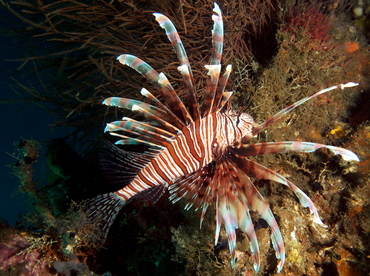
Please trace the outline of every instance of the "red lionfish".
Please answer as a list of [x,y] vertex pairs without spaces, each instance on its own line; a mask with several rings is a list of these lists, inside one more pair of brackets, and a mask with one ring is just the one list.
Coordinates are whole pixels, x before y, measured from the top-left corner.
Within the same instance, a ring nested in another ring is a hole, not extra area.
[[[348,161],[359,160],[353,152],[342,148],[315,143],[292,141],[258,143],[250,144],[250,140],[296,107],[313,98],[334,89],[352,87],[358,83],[340,84],[320,91],[289,106],[259,125],[255,124],[252,117],[245,113],[236,112],[227,105],[233,93],[225,90],[232,67],[228,64],[224,73],[220,77],[223,45],[223,21],[219,6],[215,3],[212,18],[213,22],[212,39],[213,50],[210,64],[204,66],[208,71],[208,80],[201,105],[196,94],[193,76],[187,55],[178,33],[169,18],[159,13],[154,13],[155,19],[165,31],[178,57],[180,64],[178,68],[183,78],[187,100],[187,107],[177,94],[165,75],[156,71],[147,63],[135,56],[127,54],[120,55],[117,59],[121,64],[129,66],[145,77],[159,92],[163,100],[161,101],[146,89],[142,87],[141,94],[151,100],[155,105],[127,98],[113,97],[105,99],[103,104],[130,110],[143,116],[146,121],[138,121],[127,117],[107,124],[105,131],[120,138],[115,144],[132,146],[143,145],[149,148],[143,153],[122,150],[112,145],[107,146],[112,157],[103,159],[108,169],[108,174],[125,185],[121,190],[97,196],[89,201],[89,218],[95,220],[101,220],[100,225],[105,239],[109,229],[120,209],[131,199],[144,191],[152,197],[158,199],[168,188],[170,195],[170,200],[174,203],[183,198],[187,199],[186,211],[194,205],[201,210],[200,225],[210,204],[215,204],[216,220],[215,243],[218,242],[221,224],[225,225],[231,257],[231,267],[235,266],[236,231],[237,227],[248,236],[255,271],[259,271],[260,261],[260,252],[250,211],[254,211],[267,222],[271,229],[271,240],[279,262],[277,271],[280,272],[285,262],[285,250],[282,236],[272,212],[262,196],[249,177],[267,180],[272,180],[291,188],[303,206],[310,209],[315,223],[325,226],[320,219],[315,205],[305,193],[283,176],[247,158],[249,156],[280,153],[289,151],[312,152],[320,148],[326,148]],[[115,167],[109,169],[109,163],[114,163]]]

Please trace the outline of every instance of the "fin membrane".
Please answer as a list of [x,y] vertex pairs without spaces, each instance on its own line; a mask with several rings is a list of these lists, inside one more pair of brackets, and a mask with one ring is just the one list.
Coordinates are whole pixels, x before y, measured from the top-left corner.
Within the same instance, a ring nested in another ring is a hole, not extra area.
[[103,194],[89,200],[82,205],[82,210],[87,219],[89,223],[89,230],[93,232],[97,236],[96,241],[102,245],[105,241],[110,228],[121,208],[126,204],[126,201],[115,193],[106,193],[108,194]]
[[103,172],[106,177],[113,183],[123,187],[130,183],[130,182],[145,165],[149,163],[154,156],[155,155],[147,152],[143,153],[125,151],[115,146],[109,142],[105,142],[101,148],[99,153],[100,155],[100,165]]

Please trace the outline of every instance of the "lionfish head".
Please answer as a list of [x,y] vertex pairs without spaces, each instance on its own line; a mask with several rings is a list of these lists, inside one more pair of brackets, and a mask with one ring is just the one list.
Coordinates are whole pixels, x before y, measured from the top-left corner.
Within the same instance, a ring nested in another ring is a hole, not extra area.
[[248,114],[246,113],[242,113],[237,116],[235,123],[237,127],[241,132],[241,137],[239,138],[244,137],[250,135],[252,127],[254,126],[254,121],[252,117]]

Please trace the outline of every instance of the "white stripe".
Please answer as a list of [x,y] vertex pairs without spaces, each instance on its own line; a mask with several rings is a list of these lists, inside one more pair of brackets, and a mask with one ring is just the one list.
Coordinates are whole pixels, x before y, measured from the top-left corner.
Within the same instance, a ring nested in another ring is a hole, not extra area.
[[175,178],[176,176],[169,170],[170,164],[171,163],[169,159],[168,161],[169,165],[167,165],[165,160],[162,159],[167,152],[167,156],[165,157],[168,157],[168,151],[167,149],[163,151],[162,152],[156,159],[157,162],[160,169],[162,169],[162,171],[165,175],[166,173],[167,178],[171,180]]
[[[166,183],[166,180],[161,177],[156,170],[152,163],[149,164],[144,168],[141,174],[145,177],[148,178],[153,179],[152,185],[157,185],[161,184]],[[151,174],[153,174],[154,179],[152,178],[148,172],[149,170]]]
[[[194,142],[192,146],[193,146],[195,151],[196,151],[197,155],[198,155],[197,158],[201,158],[202,156],[201,147],[200,149],[199,143],[202,143],[202,141],[197,141],[198,140],[196,135],[196,131],[197,131],[195,127],[194,127],[190,129],[189,130],[190,138],[192,141],[196,141],[197,142]],[[198,165],[199,167],[199,164]]]
[[[186,140],[185,135],[181,135],[179,138],[181,144],[178,144],[175,148],[179,147],[179,150],[181,150],[182,154],[179,155],[179,159],[183,162],[187,169],[187,172],[183,172],[185,173],[183,174],[193,172],[197,169],[198,169],[200,164],[199,164],[198,160],[193,157],[190,151],[190,148]],[[194,143],[195,145],[197,141],[192,140]],[[181,145],[183,149],[180,149],[180,146],[178,145]]]

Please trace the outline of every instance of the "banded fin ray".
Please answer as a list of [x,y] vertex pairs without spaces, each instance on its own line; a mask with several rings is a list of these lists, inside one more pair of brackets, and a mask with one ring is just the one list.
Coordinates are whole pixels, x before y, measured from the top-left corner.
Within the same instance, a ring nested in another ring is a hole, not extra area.
[[194,79],[189,61],[184,47],[180,37],[175,27],[171,21],[168,17],[162,14],[158,13],[153,13],[155,19],[164,30],[167,36],[173,47],[176,54],[177,54],[180,65],[178,68],[183,78],[186,94],[187,94],[189,110],[192,117],[194,121],[200,119],[199,105],[195,89],[194,83]]
[[342,89],[358,86],[359,84],[360,83],[349,82],[347,82],[349,83],[336,85],[319,91],[294,103],[287,107],[282,110],[273,116],[269,118],[263,123],[252,130],[251,134],[242,138],[242,143],[247,143],[251,138],[256,136],[257,135],[262,131],[274,123],[278,121],[284,116],[295,108],[311,99],[328,92],[337,89]]
[[129,121],[123,121],[115,121],[107,124],[106,129],[105,127],[105,132],[110,132],[111,134],[117,132],[121,132],[125,134],[129,134],[135,137],[139,136],[141,140],[146,140],[154,144],[164,147],[169,144],[174,140],[170,138],[161,134],[156,131],[158,128],[150,129],[146,128],[142,128],[142,125],[138,123]]
[[[124,131],[127,127],[127,129],[134,130],[144,135],[145,135],[147,131],[149,133],[153,133],[153,131],[156,135],[160,135],[163,139],[167,139],[169,141],[175,139],[175,138],[174,134],[161,128],[155,126],[147,123],[146,122],[138,121],[128,117],[123,117],[121,121],[115,121],[107,124],[107,126],[105,129],[104,132],[109,131],[121,130]],[[113,124],[114,128],[112,129],[108,127],[109,124],[110,125]]]
[[159,73],[155,70],[147,63],[135,56],[127,54],[122,54],[117,59],[121,64],[126,65],[132,68],[145,77],[161,94],[173,113],[179,118],[184,126],[189,124],[193,120],[181,99],[180,99],[165,75],[163,73]]
[[226,69],[222,77],[220,78],[217,90],[215,95],[214,102],[212,108],[212,112],[220,111],[224,106],[227,101],[228,101],[232,94],[232,92],[226,92],[224,91],[227,84],[232,69],[232,65],[227,65]]
[[164,118],[163,119],[149,112],[148,110],[144,109],[137,105],[136,104],[133,108],[133,109],[134,112],[138,112],[144,116],[152,125],[157,126],[161,125],[164,129],[176,135],[179,135],[181,132],[182,134],[181,130],[173,125]]
[[146,89],[144,88],[142,88],[140,92],[141,94],[151,100],[158,105],[158,107],[167,113],[167,121],[172,124],[179,128],[183,126],[183,122],[164,104],[159,100],[151,93]]
[[175,203],[182,198],[186,199],[187,203],[184,210],[189,210],[196,203],[196,210],[200,208],[202,209],[200,221],[200,227],[201,227],[206,211],[209,205],[212,201],[213,195],[213,191],[210,185],[213,180],[213,174],[212,167],[215,165],[212,163],[190,174],[184,176],[178,179],[168,188],[170,193],[169,199],[174,203]]
[[[112,106],[120,108],[123,108],[131,111],[136,112],[143,116],[147,119],[149,119],[153,118],[152,122],[155,122],[157,117],[158,118],[162,120],[166,120],[168,123],[173,124],[178,127],[182,127],[176,124],[176,123],[169,120],[169,114],[165,111],[159,108],[141,101],[126,98],[116,97],[111,97],[104,100],[103,103],[104,104],[108,106]],[[152,115],[150,117],[146,116],[148,114]],[[141,111],[145,109],[145,112]]]
[[110,106],[115,106],[120,108],[124,108],[138,113],[149,121],[154,126],[159,124],[163,126],[166,130],[174,134],[178,134],[181,130],[179,128],[168,121],[168,113],[167,113],[161,109],[149,104],[136,100],[129,99],[125,98],[115,97],[111,97],[104,100],[103,104]]
[[230,101],[229,100],[231,97],[233,93],[234,92],[228,91],[230,92],[223,92],[222,95],[219,106],[219,110],[225,107],[226,103]]
[[269,224],[271,231],[271,238],[277,259],[281,259],[278,265],[278,271],[280,271],[285,261],[285,249],[282,237],[276,221],[268,205],[263,198],[246,173],[241,169],[229,158],[225,158],[220,164],[223,169],[219,171],[221,175],[217,175],[217,170],[213,179],[218,182],[216,187],[218,190],[216,204],[216,228],[215,241],[217,240],[220,232],[222,221],[225,225],[229,244],[229,249],[232,257],[231,264],[233,268],[235,264],[235,255],[236,239],[235,230],[239,228],[248,235],[250,243],[250,247],[254,264],[254,268],[256,272],[260,269],[260,254],[257,240],[253,224],[249,212],[250,210],[255,212]]
[[180,199],[185,198],[187,202],[185,209],[188,210],[195,204],[197,209],[201,209],[200,225],[201,225],[207,209],[210,204],[215,203],[216,219],[215,244],[217,243],[222,223],[224,223],[227,234],[232,267],[235,267],[235,261],[236,235],[235,231],[238,227],[248,236],[250,248],[254,262],[254,268],[256,272],[260,269],[260,253],[257,239],[253,223],[250,214],[250,210],[257,212],[268,224],[272,230],[271,237],[273,245],[276,252],[276,257],[281,260],[277,269],[280,271],[285,261],[285,250],[281,234],[278,228],[277,223],[269,207],[248,176],[247,173],[234,162],[233,158],[223,158],[207,166],[174,182],[169,188],[170,194],[170,200],[174,203]]
[[248,176],[245,174],[241,174],[243,177],[243,183],[245,183],[245,187],[249,191],[244,193],[248,196],[247,200],[250,205],[251,210],[256,212],[267,222],[270,227],[271,231],[271,235],[270,235],[273,246],[275,252],[276,258],[280,260],[277,267],[278,269],[278,273],[280,272],[285,262],[285,248],[282,236],[275,218],[271,210],[261,194],[259,192]]
[[343,148],[327,145],[317,143],[294,141],[283,141],[279,142],[270,142],[250,144],[239,144],[236,146],[230,148],[230,151],[237,154],[241,156],[253,156],[267,154],[273,154],[285,152],[289,151],[306,152],[312,152],[320,148],[326,148],[335,154],[339,154],[346,161],[359,161],[359,158],[353,152]]
[[[215,5],[213,11],[212,19],[214,23],[212,31],[212,56],[209,65],[205,65],[205,67],[208,71],[207,76],[208,74],[206,89],[203,99],[202,108],[202,117],[206,116],[211,113],[213,109],[213,105],[215,105],[216,91],[219,92],[217,88],[220,76],[221,68],[221,64],[220,64],[222,56],[224,31],[223,25],[222,14],[220,9],[218,5],[214,3]],[[216,97],[219,98],[219,96]]]
[[118,140],[114,143],[117,145],[143,145],[149,147],[154,151],[158,151],[159,152],[166,148],[164,146],[164,145],[158,141],[153,139],[144,139],[129,137],[129,136],[113,132],[111,132],[110,135],[122,138],[121,140]]
[[310,211],[314,216],[314,222],[324,227],[326,227],[319,217],[318,212],[316,207],[312,201],[304,192],[291,182],[284,177],[268,168],[253,161],[249,160],[245,158],[234,158],[238,156],[234,156],[233,161],[250,177],[255,177],[261,179],[267,180],[271,180],[282,184],[288,186],[295,194],[298,198],[300,202],[303,207],[309,207]]

